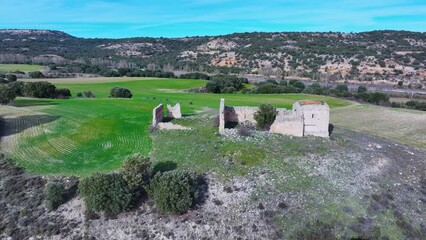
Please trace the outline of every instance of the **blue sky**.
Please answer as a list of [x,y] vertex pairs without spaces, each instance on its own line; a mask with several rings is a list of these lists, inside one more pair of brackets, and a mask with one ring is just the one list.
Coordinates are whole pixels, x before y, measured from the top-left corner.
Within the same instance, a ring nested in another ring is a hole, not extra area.
[[177,37],[201,35],[215,35],[239,32],[268,31],[331,31],[354,32],[388,29],[426,32],[426,0],[318,0],[314,1],[284,0],[179,0],[172,1],[166,0],[125,0],[121,1],[103,0],[0,0],[0,28],[39,29],[49,29],[60,30],[79,37],[102,37],[117,38],[141,36],[168,37]]

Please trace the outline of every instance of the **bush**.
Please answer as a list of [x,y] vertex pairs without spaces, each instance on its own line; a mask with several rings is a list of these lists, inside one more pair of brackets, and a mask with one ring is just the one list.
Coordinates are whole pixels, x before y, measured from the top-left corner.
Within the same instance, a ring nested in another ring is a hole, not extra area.
[[262,84],[256,88],[256,93],[263,94],[269,94],[280,93],[280,88],[277,84],[269,83],[264,83],[266,84]]
[[78,92],[76,96],[80,98],[84,96],[83,95],[81,92]]
[[15,82],[10,82],[8,85],[9,88],[14,92],[16,96],[23,96],[24,94],[24,89],[25,83],[21,81],[13,81]]
[[166,172],[162,173],[157,173],[154,177],[152,181],[146,189],[149,195],[154,199],[156,206],[160,212],[164,213],[177,214],[183,213],[187,211],[194,204],[198,194],[196,183],[193,177],[188,173],[175,170]]
[[85,202],[86,207],[88,210],[101,211],[106,211],[107,213],[116,214],[130,209],[134,206],[135,194],[132,190],[133,190],[128,184],[121,174],[116,173],[108,174],[97,173],[93,175],[82,179],[79,184],[79,191]]
[[389,100],[389,96],[386,95],[388,94],[377,92],[372,92],[374,93],[369,92],[365,92],[365,93],[358,94],[357,97],[363,100],[372,103],[376,103],[374,104],[378,105],[382,102],[388,102]]
[[65,88],[57,88],[59,89],[55,89],[55,98],[63,99],[67,99],[71,97],[71,93],[69,89]]
[[192,73],[182,74],[180,75],[179,78],[184,79],[200,79],[209,80],[210,78],[210,76],[206,74],[195,72],[196,73]]
[[66,202],[66,191],[64,185],[60,183],[51,183],[46,185],[45,191],[47,204],[47,208],[51,211],[55,210],[62,204]]
[[88,98],[95,98],[95,96],[90,90],[85,92],[84,91],[84,96]]
[[100,74],[106,77],[120,77],[120,75],[118,71],[114,69],[109,69],[111,70],[108,70]]
[[16,95],[14,90],[7,84],[0,84],[0,104],[8,104],[16,98]]
[[367,92],[367,88],[364,86],[359,86],[357,92],[359,94]]
[[55,96],[55,91],[56,87],[52,84],[48,82],[27,82],[24,87],[24,95],[29,97],[42,98],[54,98]]
[[10,74],[6,75],[6,78],[8,82],[13,82],[17,81],[17,76],[13,74]]
[[335,90],[335,95],[339,97],[348,97],[350,95],[349,92],[348,86],[344,84],[339,84],[341,85],[337,85],[334,90]]
[[111,89],[110,93],[110,97],[115,98],[132,98],[132,94],[130,90],[126,88],[119,87],[115,87]]
[[302,82],[298,80],[290,80],[289,83],[289,85],[293,86],[298,89],[299,89],[299,92],[302,92],[305,88],[305,84]]
[[255,113],[254,118],[256,120],[258,128],[261,129],[268,129],[273,123],[274,122],[277,115],[277,112],[275,107],[270,104],[262,104],[259,108],[259,110]]
[[210,81],[208,81],[205,87],[207,92],[216,93],[225,93],[225,91],[229,92],[231,90],[235,92],[242,90],[244,88],[244,84],[249,82],[246,78],[240,78],[236,76],[232,75],[216,75],[212,77]]
[[29,75],[31,78],[44,78],[44,76],[40,71],[36,71],[34,72],[30,72]]
[[143,185],[147,184],[152,175],[152,169],[151,162],[149,158],[145,158],[139,154],[135,154],[130,156],[126,157],[124,164],[120,172],[130,187],[137,189],[142,189]]
[[304,93],[318,95],[329,95],[329,89],[325,87],[321,87],[320,85],[315,83],[305,88]]

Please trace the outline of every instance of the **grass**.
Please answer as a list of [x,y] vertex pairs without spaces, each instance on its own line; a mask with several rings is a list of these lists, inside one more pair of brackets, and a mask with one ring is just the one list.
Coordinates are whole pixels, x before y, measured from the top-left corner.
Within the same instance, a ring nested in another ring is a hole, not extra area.
[[[57,83],[62,80],[53,80],[58,87],[65,87],[70,89],[74,96],[78,93],[90,90],[96,95],[96,99],[83,99],[73,98],[68,100],[38,99],[21,98],[17,99],[15,104],[19,108],[8,108],[0,109],[0,114],[9,118],[16,117],[18,123],[17,128],[21,128],[25,121],[32,126],[12,136],[7,136],[1,144],[3,150],[21,165],[35,172],[46,174],[57,173],[79,175],[86,175],[96,171],[112,171],[120,166],[125,156],[135,153],[149,154],[152,144],[148,131],[148,126],[152,118],[151,111],[158,103],[170,104],[181,103],[183,114],[191,114],[206,107],[218,108],[220,98],[225,96],[227,105],[243,105],[256,106],[262,103],[271,103],[279,107],[290,108],[295,101],[305,99],[325,100],[333,108],[351,105],[349,101],[327,97],[297,94],[247,95],[240,94],[226,95],[187,93],[182,90],[202,86],[206,83],[200,80],[152,79],[122,81],[122,77],[116,82],[95,82]],[[129,88],[135,96],[131,99],[108,99],[110,88],[117,86]],[[261,157],[264,150],[257,146],[254,157],[241,153],[234,152],[236,159],[249,165]],[[56,119],[45,123],[33,117],[40,114],[46,114]],[[231,144],[228,148],[228,154],[238,147]],[[183,139],[187,142],[195,142],[191,138]],[[210,135],[215,134],[211,130],[207,130]]]
[[364,104],[359,104],[331,110],[331,122],[335,125],[353,130],[366,132],[378,136],[384,137],[408,145],[426,149],[426,129],[424,125],[426,121],[426,113],[421,111],[393,108],[388,108]]
[[12,72],[21,71],[26,73],[36,71],[40,71],[40,70],[42,66],[40,65],[21,64],[0,64],[0,72]]

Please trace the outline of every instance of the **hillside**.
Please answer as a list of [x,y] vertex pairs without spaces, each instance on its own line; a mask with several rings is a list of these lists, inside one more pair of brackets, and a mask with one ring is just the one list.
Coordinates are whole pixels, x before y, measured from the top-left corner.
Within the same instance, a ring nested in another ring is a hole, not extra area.
[[95,39],[78,38],[59,31],[37,30],[0,30],[0,63],[68,63],[75,62],[106,66],[113,68],[135,66],[151,69],[160,69],[166,71],[195,71],[215,73],[219,72],[281,77],[286,76],[305,77],[317,80],[356,80],[367,81],[387,79],[391,81],[404,80],[419,84],[426,79],[426,33],[402,31],[377,31],[357,33],[307,33],[293,32],[271,33],[237,33],[228,35],[209,37],[159,38]]

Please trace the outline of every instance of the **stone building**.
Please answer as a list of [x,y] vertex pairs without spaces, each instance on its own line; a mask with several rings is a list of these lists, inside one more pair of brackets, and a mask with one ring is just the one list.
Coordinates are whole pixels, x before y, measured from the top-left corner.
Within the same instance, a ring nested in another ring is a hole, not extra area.
[[[288,110],[283,108],[277,108],[277,116],[269,131],[272,133],[276,133],[286,135],[297,136],[301,137],[309,135],[323,137],[328,137],[329,135],[328,129],[329,125],[329,107],[325,102],[304,100],[303,101],[299,101],[294,104],[292,110]],[[225,100],[221,99],[220,103],[219,126],[219,132],[224,134],[226,125],[230,125],[230,123],[240,124],[246,122],[256,124],[254,116],[258,109],[257,107],[245,107],[225,106]]]

